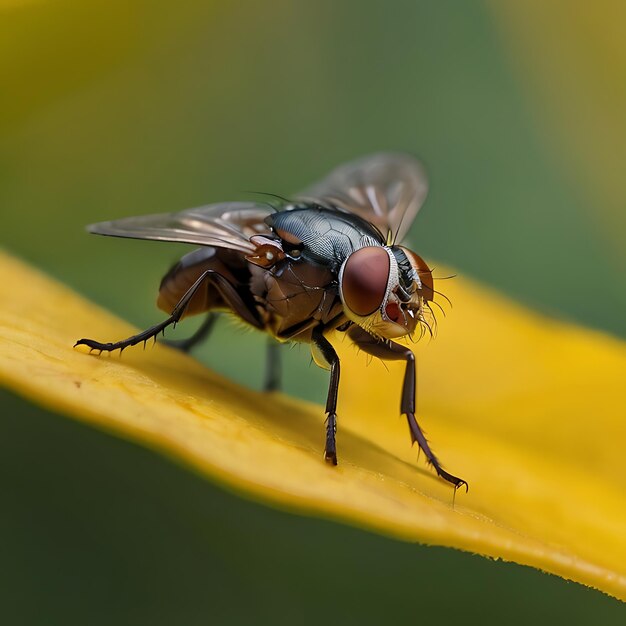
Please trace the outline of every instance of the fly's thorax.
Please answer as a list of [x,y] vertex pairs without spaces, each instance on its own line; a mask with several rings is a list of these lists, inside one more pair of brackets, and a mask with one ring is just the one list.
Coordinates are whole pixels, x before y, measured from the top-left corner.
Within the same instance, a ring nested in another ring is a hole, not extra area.
[[327,267],[286,256],[272,266],[265,266],[260,263],[250,261],[250,291],[255,301],[259,315],[263,322],[265,330],[280,340],[291,339],[302,341],[307,341],[313,327],[327,324],[341,313],[341,304],[337,295],[336,275]]
[[297,205],[278,212],[267,217],[265,222],[280,239],[285,250],[299,249],[305,259],[329,267],[336,272],[349,255],[362,247],[380,245],[384,242],[382,236],[375,227],[358,216],[351,213],[328,209],[320,206]]
[[342,264],[339,274],[340,295],[347,317],[367,331],[377,336],[390,339],[412,334],[421,318],[427,290],[426,282],[421,278],[427,269],[430,280],[428,293],[432,294],[432,278],[426,264],[416,255],[406,249],[395,246],[366,246],[352,253]]

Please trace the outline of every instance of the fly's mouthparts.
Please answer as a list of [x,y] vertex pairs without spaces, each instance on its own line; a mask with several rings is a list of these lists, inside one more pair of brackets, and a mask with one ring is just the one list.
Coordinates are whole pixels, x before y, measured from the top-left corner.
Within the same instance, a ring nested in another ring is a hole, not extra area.
[[401,285],[397,285],[393,291],[393,292],[398,298],[401,302],[406,303],[410,302],[411,298],[411,296]]

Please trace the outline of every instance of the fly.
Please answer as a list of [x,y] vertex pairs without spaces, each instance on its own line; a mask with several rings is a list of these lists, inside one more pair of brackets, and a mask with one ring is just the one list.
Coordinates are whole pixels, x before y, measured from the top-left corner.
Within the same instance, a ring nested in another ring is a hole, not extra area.
[[[75,343],[100,351],[121,350],[156,337],[168,327],[191,315],[206,314],[206,319],[194,336],[175,345],[187,351],[208,336],[217,312],[228,312],[280,342],[291,341],[309,343],[315,363],[330,371],[324,459],[336,466],[337,402],[340,378],[340,360],[326,336],[332,329],[345,333],[362,351],[385,360],[405,360],[406,367],[401,399],[401,413],[406,416],[413,444],[417,443],[439,476],[457,488],[468,483],[444,470],[428,443],[415,417],[416,374],[414,353],[396,340],[426,326],[425,312],[434,298],[434,283],[431,270],[420,256],[400,244],[427,196],[428,183],[420,162],[408,154],[379,153],[342,165],[293,200],[282,200],[279,206],[253,202],[225,202],[173,213],[126,218],[89,225],[88,232],[110,236],[189,243],[201,246],[185,256],[167,272],[161,282],[157,305],[170,316],[160,323],[128,339],[108,344],[84,338]],[[277,351],[270,348],[268,388],[277,388]]]

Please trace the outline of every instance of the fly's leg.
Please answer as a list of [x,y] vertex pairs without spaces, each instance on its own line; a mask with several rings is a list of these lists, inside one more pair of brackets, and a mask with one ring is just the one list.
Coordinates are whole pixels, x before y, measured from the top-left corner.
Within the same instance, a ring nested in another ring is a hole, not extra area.
[[194,347],[206,339],[209,335],[214,325],[217,318],[216,314],[210,312],[206,317],[204,321],[192,336],[186,339],[180,340],[165,340],[162,342],[169,346],[180,350],[184,352],[189,352]]
[[268,340],[266,352],[266,366],[264,386],[264,390],[268,392],[272,391],[276,391],[280,389],[281,374],[280,343],[270,337]]
[[443,469],[438,459],[431,449],[415,417],[416,374],[415,369],[415,357],[412,351],[408,348],[389,340],[381,340],[370,335],[359,327],[352,327],[348,332],[352,340],[357,344],[360,349],[369,354],[385,360],[406,360],[406,366],[401,399],[401,413],[406,415],[411,435],[412,443],[417,443],[429,462],[434,468],[440,477],[454,485],[456,489],[464,485],[467,491],[468,486],[466,481],[451,474]]
[[317,356],[321,357],[330,370],[330,379],[326,407],[327,418],[326,425],[326,439],[324,455],[326,462],[333,465],[337,465],[336,441],[337,419],[336,411],[340,373],[340,361],[334,349],[330,343],[323,335],[323,331],[322,327],[318,327],[313,330],[312,337],[312,341],[317,351]]
[[174,325],[181,319],[187,307],[200,287],[206,282],[213,284],[228,306],[245,321],[258,328],[262,326],[254,307],[246,303],[233,285],[223,276],[214,270],[206,270],[188,290],[174,308],[170,317],[158,324],[142,332],[127,339],[112,343],[102,343],[89,339],[82,339],[76,342],[75,347],[79,345],[85,345],[93,350],[106,351],[123,350],[128,347],[147,342],[150,339],[155,338],[169,326]]

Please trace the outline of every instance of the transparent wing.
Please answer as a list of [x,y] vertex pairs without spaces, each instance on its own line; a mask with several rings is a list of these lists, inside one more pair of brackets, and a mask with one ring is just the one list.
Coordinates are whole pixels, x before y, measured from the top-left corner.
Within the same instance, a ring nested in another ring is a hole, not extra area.
[[402,153],[377,153],[348,163],[335,169],[325,178],[304,191],[299,198],[308,201],[316,201],[326,206],[330,205],[342,210],[356,214],[377,226],[384,233],[390,233],[394,241],[400,242],[405,236],[427,195],[428,189],[428,181],[421,162],[411,155]]
[[249,202],[227,202],[190,209],[175,213],[157,214],[126,218],[93,224],[87,227],[88,232],[110,236],[186,243],[232,249],[247,254],[256,251],[256,246],[248,241],[251,236],[259,234],[268,234],[270,230],[263,220],[274,211],[270,206]]

